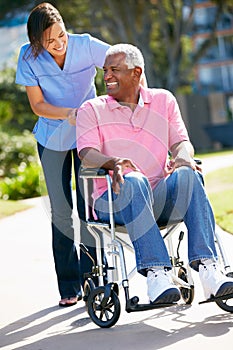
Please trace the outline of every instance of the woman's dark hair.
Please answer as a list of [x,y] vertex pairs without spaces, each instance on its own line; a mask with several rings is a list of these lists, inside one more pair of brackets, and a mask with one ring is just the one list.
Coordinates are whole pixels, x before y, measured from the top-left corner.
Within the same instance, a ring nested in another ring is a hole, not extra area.
[[58,10],[53,6],[49,3],[44,3],[40,4],[33,9],[30,14],[27,23],[27,32],[30,43],[31,49],[31,53],[35,59],[43,49],[42,40],[43,36],[43,32],[52,25],[57,22],[64,22]]

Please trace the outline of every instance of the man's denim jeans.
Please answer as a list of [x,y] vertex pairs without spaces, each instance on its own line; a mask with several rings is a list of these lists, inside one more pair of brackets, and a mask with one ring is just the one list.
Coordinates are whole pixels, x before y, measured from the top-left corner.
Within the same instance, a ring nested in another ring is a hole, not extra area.
[[[146,275],[146,269],[153,266],[162,266],[171,267],[170,259],[168,255],[167,250],[156,221],[164,223],[171,222],[175,220],[183,220],[186,225],[188,232],[188,256],[190,265],[197,270],[196,262],[203,258],[216,258],[216,252],[214,240],[215,221],[211,207],[204,188],[202,175],[188,167],[184,166],[179,168],[168,177],[160,181],[152,192],[148,179],[139,172],[131,172],[124,176],[124,184],[121,185],[121,190],[119,196],[113,193],[114,203],[114,217],[117,224],[125,224],[135,250],[137,269],[141,274]],[[96,202],[95,209],[98,216],[102,221],[109,221],[107,195],[106,191]]]

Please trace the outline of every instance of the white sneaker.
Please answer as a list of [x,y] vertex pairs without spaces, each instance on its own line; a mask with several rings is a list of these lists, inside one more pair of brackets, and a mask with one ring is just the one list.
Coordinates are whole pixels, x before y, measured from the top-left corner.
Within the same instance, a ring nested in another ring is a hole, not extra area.
[[164,268],[160,267],[158,268],[152,268],[148,270],[147,274],[147,278],[148,296],[150,300],[150,302],[154,304],[165,303],[170,303],[177,302],[180,298],[180,290],[175,285],[172,281],[169,271],[165,271]]
[[202,285],[204,293],[206,299],[208,299],[212,297],[220,297],[229,294],[233,293],[233,278],[228,277],[224,275],[224,274],[220,269],[219,265],[215,262],[214,263],[209,260],[208,262],[208,259],[205,263],[201,263],[199,266],[199,275]]

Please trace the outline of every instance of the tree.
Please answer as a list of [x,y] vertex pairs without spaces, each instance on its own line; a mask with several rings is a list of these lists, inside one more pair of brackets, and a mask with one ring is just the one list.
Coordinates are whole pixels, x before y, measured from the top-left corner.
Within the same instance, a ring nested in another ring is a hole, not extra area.
[[112,44],[120,42],[129,42],[139,47],[145,56],[146,72],[149,86],[165,87],[174,92],[179,88],[184,90],[191,82],[193,78],[193,68],[200,58],[205,53],[212,43],[215,35],[218,20],[223,12],[227,9],[232,9],[232,0],[219,0],[215,1],[216,6],[215,19],[209,36],[200,47],[192,48],[191,36],[193,33],[193,18],[196,1],[192,0],[182,1],[184,0],[127,0],[87,0],[84,2],[81,0],[71,0],[68,7],[62,0],[56,0],[55,3],[63,14],[67,24],[75,31],[89,31]]
[[[214,37],[218,20],[222,13],[227,9],[232,9],[232,0],[215,0],[216,7],[215,18],[210,35],[200,47],[192,48],[191,34],[193,33],[193,18],[196,1],[192,0],[119,0],[71,0],[67,3],[62,0],[55,0],[50,2],[52,2],[60,11],[65,21],[67,28],[76,32],[88,32],[112,44],[120,42],[129,42],[139,47],[144,54],[146,67],[146,73],[149,86],[165,87],[174,92],[180,89],[187,89],[192,81],[193,68],[200,58],[211,45]],[[25,0],[18,1],[14,0],[12,2],[12,9],[17,8],[16,3],[19,3],[19,7],[29,3]],[[42,1],[30,1],[31,7]],[[1,0],[5,4],[7,0]]]

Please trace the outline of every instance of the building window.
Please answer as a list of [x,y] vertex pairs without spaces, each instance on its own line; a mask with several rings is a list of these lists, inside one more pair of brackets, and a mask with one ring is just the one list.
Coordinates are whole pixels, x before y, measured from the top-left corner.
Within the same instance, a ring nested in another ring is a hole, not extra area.
[[196,8],[194,14],[194,32],[197,33],[202,33],[211,31],[212,29],[215,18],[216,12],[216,7],[210,7],[204,8],[206,7],[202,8]]
[[226,65],[222,66],[214,67],[200,67],[198,72],[199,90],[200,90],[206,93],[215,92],[222,92],[220,91],[228,92],[233,90],[233,65],[226,66]]

